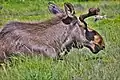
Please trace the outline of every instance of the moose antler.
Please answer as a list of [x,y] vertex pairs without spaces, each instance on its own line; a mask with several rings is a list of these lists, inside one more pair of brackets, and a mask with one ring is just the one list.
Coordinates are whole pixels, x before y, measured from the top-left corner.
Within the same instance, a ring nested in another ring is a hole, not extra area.
[[98,8],[90,8],[87,14],[80,15],[79,20],[83,23],[84,23],[86,30],[87,28],[87,23],[83,20],[86,18],[91,16],[98,15],[98,14],[100,11],[100,9]]

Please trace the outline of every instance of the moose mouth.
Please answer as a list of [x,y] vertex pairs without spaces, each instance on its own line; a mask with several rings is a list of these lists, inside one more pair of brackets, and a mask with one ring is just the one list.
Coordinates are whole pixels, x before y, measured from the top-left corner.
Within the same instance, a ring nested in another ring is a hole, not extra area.
[[101,50],[102,50],[99,46],[95,44],[95,47],[93,51],[91,52],[95,54],[96,54]]
[[90,49],[90,50],[93,54],[97,54],[100,50],[104,50],[100,48],[99,45],[95,44],[94,43],[95,47],[93,48],[90,46],[86,46],[88,45],[84,46]]

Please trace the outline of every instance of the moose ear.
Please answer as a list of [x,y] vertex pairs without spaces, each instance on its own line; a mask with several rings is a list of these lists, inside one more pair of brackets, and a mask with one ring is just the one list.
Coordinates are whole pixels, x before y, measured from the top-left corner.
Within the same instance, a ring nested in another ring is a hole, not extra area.
[[73,17],[75,13],[75,11],[73,5],[70,3],[64,3],[64,7],[66,15],[69,17]]
[[63,10],[61,9],[55,4],[51,2],[48,3],[48,8],[51,13],[57,15],[55,14],[62,13],[63,13]]

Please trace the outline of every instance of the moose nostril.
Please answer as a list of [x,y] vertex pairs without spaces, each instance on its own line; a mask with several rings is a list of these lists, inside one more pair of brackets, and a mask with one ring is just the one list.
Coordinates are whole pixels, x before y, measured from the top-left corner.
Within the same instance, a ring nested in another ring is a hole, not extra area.
[[105,49],[105,46],[102,46],[103,49]]

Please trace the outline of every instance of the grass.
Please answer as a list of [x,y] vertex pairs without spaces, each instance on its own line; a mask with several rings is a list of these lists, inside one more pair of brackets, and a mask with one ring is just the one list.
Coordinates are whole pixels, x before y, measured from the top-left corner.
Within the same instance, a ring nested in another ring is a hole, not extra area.
[[[106,45],[106,50],[102,51],[97,54],[92,54],[89,50],[85,48],[81,50],[73,49],[68,55],[64,56],[62,61],[59,60],[55,61],[50,58],[48,58],[40,56],[33,56],[35,57],[25,56],[13,57],[11,58],[11,62],[7,61],[6,65],[1,66],[0,69],[0,80],[120,80],[120,52],[120,24],[120,5],[119,1],[90,1],[84,2],[77,0],[65,0],[62,2],[59,0],[55,0],[53,1],[62,7],[64,2],[72,2],[76,8],[78,17],[81,14],[86,12],[88,8],[93,7],[100,7],[101,11],[101,14],[106,14],[108,18],[104,20],[101,20],[95,23],[94,24],[93,18],[90,18],[86,20],[88,23],[89,27],[90,27],[98,31],[103,37],[105,41]],[[3,0],[1,1],[0,2],[0,6],[4,7],[0,10],[0,24],[1,28],[5,23],[15,20],[20,21],[37,21],[44,20],[52,17],[47,8],[47,6],[48,0],[44,1],[40,0]],[[83,7],[80,11],[79,9],[80,3]]]

